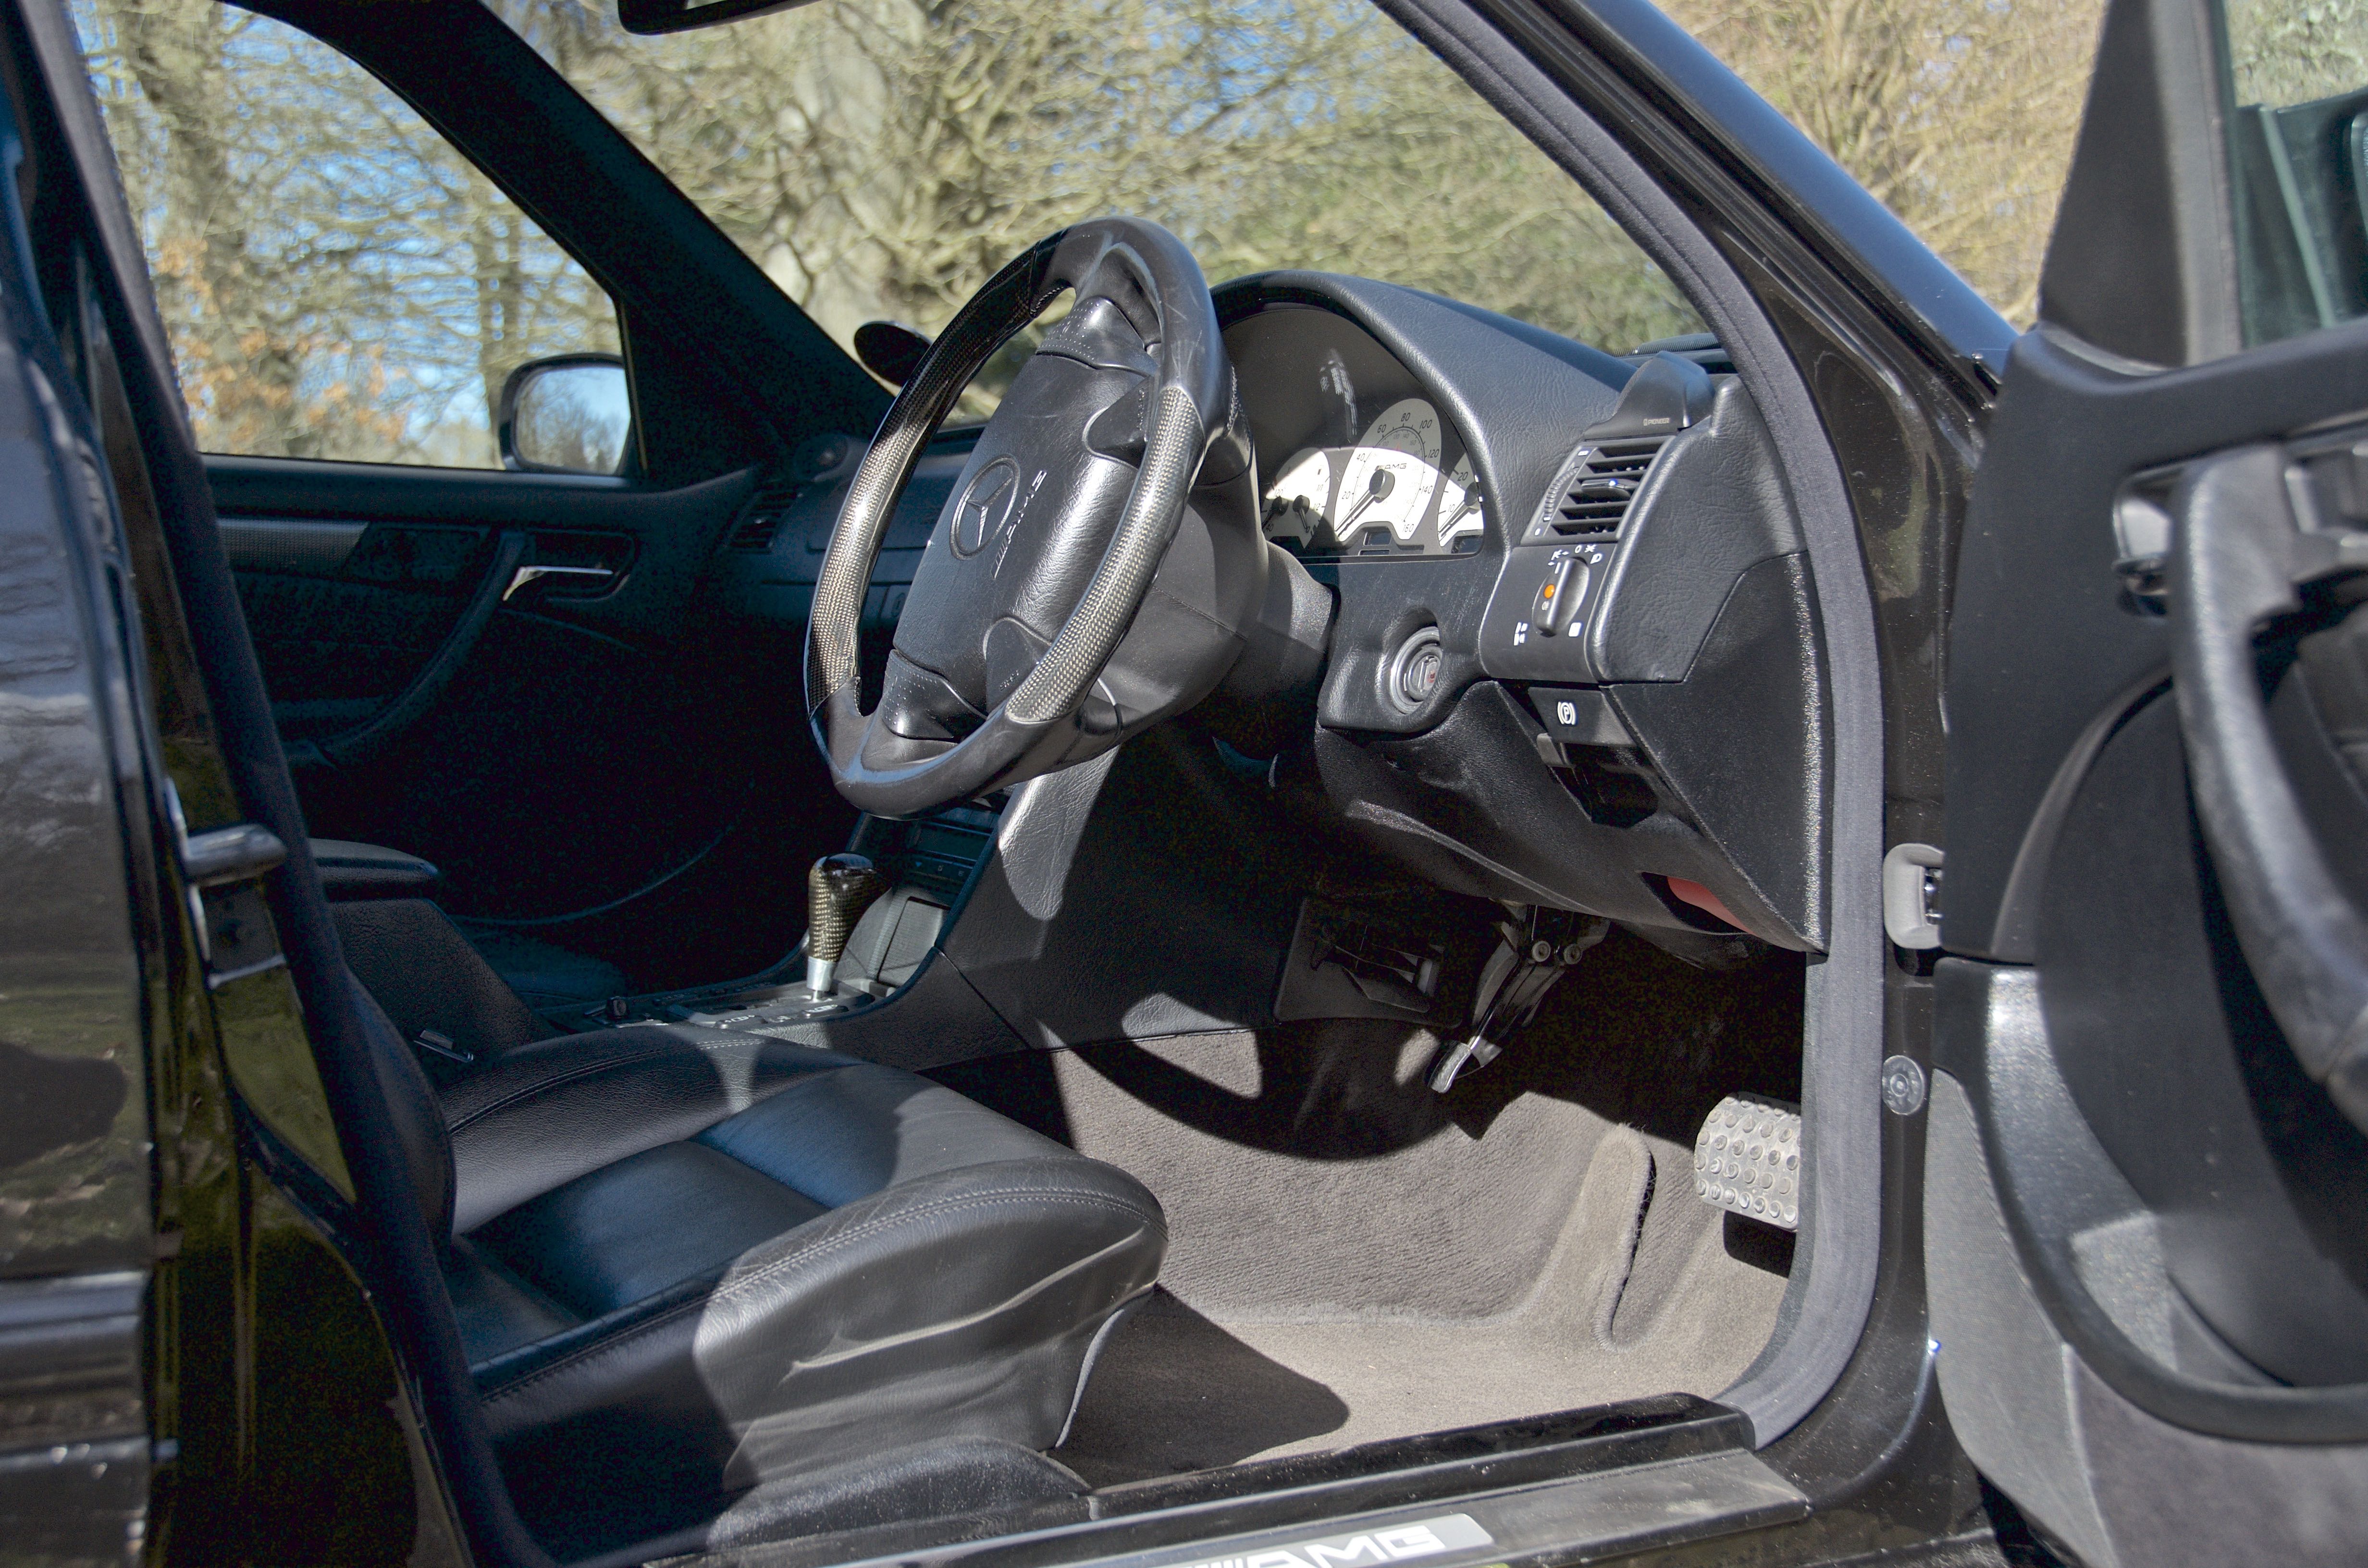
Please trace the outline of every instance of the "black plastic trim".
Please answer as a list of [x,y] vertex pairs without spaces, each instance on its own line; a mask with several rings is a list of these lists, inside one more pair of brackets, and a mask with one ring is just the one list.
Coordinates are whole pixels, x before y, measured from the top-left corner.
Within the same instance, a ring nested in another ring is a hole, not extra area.
[[2005,961],[2032,961],[2025,933],[2007,928],[2003,902],[2022,843],[2060,767],[2097,713],[2170,664],[2168,622],[2124,608],[2112,512],[2117,494],[2131,477],[2244,442],[2275,437],[2368,407],[2368,322],[2361,320],[2196,366],[2142,375],[2106,368],[2041,329],[2016,342],[1960,551],[1955,608],[1948,635],[1950,744],[1943,846],[1949,853],[1943,938],[1950,952]]
[[[1649,137],[1657,150],[1682,134],[1568,29],[1515,0],[1377,0],[1572,175],[1683,289],[1733,358],[1775,445],[1811,562],[1831,685],[1833,767],[1827,960],[1808,970],[1809,1047],[1804,1055],[1803,1096],[1811,1168],[1800,1248],[1774,1335],[1755,1365],[1720,1398],[1748,1415],[1760,1444],[1775,1441],[1824,1400],[1857,1350],[1872,1303],[1881,1250],[1884,1124],[1877,1086],[1884,1038],[1880,868],[1884,844],[1881,659],[1865,567],[1848,489],[1816,404],[1770,313],[1714,238],[1633,150]],[[1644,32],[1705,69],[1725,70],[1645,5],[1625,12]],[[1972,364],[1960,362],[1954,373],[1968,401],[1987,383]],[[1708,210],[1751,217],[1724,193],[1702,190]],[[1592,103],[1619,127],[1618,136],[1581,104]],[[1548,75],[1530,51],[1551,61],[1563,80]]]
[[2297,1444],[2354,1443],[2368,1440],[2368,1384],[2314,1388],[2242,1387],[2188,1378],[2165,1367],[2125,1336],[2079,1279],[2071,1241],[2079,1231],[2144,1210],[2142,1200],[2098,1142],[2059,1074],[2039,997],[2040,975],[2033,970],[1948,957],[1935,971],[1941,995],[1933,1066],[1961,1085],[1973,1107],[2015,1249],[2056,1332],[2111,1388],[2148,1413],[2180,1428],[2242,1440]]
[[[826,1563],[909,1562],[920,1554],[944,1568],[1037,1568],[1097,1561],[1166,1562],[1214,1538],[1286,1530],[1305,1534],[1345,1517],[1417,1507],[1470,1511],[1500,1500],[1523,1499],[1522,1524],[1590,1546],[1609,1546],[1585,1507],[1557,1508],[1562,1487],[1585,1487],[1648,1467],[1679,1467],[1693,1461],[1758,1464],[1748,1453],[1749,1428],[1735,1413],[1693,1396],[1677,1393],[1584,1411],[1372,1444],[1325,1454],[1278,1459],[1120,1487],[1000,1517],[1007,1532],[988,1540],[947,1544],[944,1520],[849,1532],[734,1553],[737,1568],[820,1568]],[[1714,1509],[1687,1519],[1668,1510],[1656,1545],[1724,1535],[1804,1517],[1809,1505],[1794,1492],[1793,1499],[1737,1514]],[[1484,1562],[1575,1560],[1505,1530]]]

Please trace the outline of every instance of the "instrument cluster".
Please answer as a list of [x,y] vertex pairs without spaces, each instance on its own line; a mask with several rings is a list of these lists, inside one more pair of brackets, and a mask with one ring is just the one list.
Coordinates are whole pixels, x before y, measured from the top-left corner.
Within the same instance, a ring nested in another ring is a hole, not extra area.
[[1477,551],[1485,531],[1485,506],[1467,455],[1459,452],[1452,467],[1444,467],[1451,433],[1432,403],[1419,396],[1396,400],[1373,419],[1351,447],[1307,446],[1284,460],[1265,494],[1263,517],[1267,537],[1303,555],[1427,556],[1463,554]]

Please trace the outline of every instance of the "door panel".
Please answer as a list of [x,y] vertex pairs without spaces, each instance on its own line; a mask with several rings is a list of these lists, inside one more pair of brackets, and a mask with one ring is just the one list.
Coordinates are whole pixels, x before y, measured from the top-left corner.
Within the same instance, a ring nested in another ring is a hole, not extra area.
[[2273,275],[2243,267],[2241,175],[2222,130],[2236,123],[2218,7],[2197,0],[2114,0],[2044,293],[2043,322],[2011,355],[1968,517],[1949,644],[1950,758],[1934,1087],[1927,1163],[1927,1267],[1943,1392],[1966,1450],[2042,1528],[2088,1563],[2358,1562],[2368,1541],[2368,1137],[2348,1109],[2341,1017],[2368,1051],[2368,982],[2330,1013],[2328,985],[2367,975],[2367,790],[2344,694],[2368,685],[2357,651],[2368,566],[2368,329],[2357,321],[2274,341],[2292,323],[2264,303]]
[[[387,845],[433,860],[446,874],[438,899],[463,922],[516,923],[539,939],[596,952],[653,987],[727,977],[776,958],[795,943],[802,858],[837,846],[846,816],[811,766],[794,706],[795,639],[720,618],[711,600],[710,565],[750,501],[750,474],[665,491],[604,480],[213,456],[207,460],[246,613],[313,833]],[[502,601],[419,719],[359,757],[339,757],[335,739],[382,713],[443,650],[506,534],[523,538],[525,563],[602,564],[614,577],[537,579]]]
[[334,523],[225,519],[223,534],[283,740],[321,742],[360,728],[383,712],[455,633],[472,593],[493,563],[494,536],[490,530],[354,522]]

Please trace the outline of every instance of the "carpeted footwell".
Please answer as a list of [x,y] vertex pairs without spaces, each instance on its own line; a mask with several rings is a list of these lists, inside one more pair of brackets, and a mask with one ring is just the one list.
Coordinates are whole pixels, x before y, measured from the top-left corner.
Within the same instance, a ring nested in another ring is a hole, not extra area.
[[1503,1060],[1440,1097],[1420,1081],[1436,1041],[1399,1025],[1335,1021],[1057,1053],[1042,1102],[1079,1150],[1130,1169],[1161,1197],[1174,1238],[1162,1286],[1110,1336],[1058,1460],[1098,1485],[1672,1392],[1714,1394],[1736,1379],[1766,1344],[1785,1284],[1791,1238],[1708,1209],[1691,1193],[1691,1133],[1719,1096],[1739,1089],[1797,1096],[1799,968],[1780,962],[1736,975],[1702,975],[1635,941],[1615,937],[1565,984]]

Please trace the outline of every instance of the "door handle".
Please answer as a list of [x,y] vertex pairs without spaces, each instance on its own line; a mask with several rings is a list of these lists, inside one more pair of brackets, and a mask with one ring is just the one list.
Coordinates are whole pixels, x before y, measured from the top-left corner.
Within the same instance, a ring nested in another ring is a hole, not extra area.
[[2286,490],[2287,456],[2280,447],[2263,444],[2209,459],[2187,471],[2175,493],[2169,613],[2174,689],[2198,813],[2241,949],[2299,1062],[2355,1125],[2368,1131],[2368,923],[2338,883],[2278,754],[2252,642],[2261,623],[2303,608],[2299,585],[2368,564],[2368,534],[2305,532],[2295,525]]
[[554,578],[564,578],[579,582],[586,585],[613,580],[619,574],[612,568],[602,566],[587,566],[522,564],[517,566],[501,597],[505,603],[535,582]]

